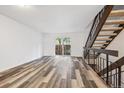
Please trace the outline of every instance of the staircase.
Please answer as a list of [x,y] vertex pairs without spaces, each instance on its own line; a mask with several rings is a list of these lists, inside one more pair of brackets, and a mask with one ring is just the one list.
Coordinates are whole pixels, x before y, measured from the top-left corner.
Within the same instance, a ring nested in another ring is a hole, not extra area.
[[92,46],[92,48],[95,48],[104,49],[113,41],[115,37],[117,37],[118,34],[122,31],[123,31],[124,25],[124,9],[117,9],[115,10],[113,6],[113,9],[108,16],[107,19],[99,32],[98,35],[95,40]]
[[108,46],[121,31],[123,31],[124,25],[124,7],[115,6],[109,5],[106,6],[98,13],[94,19],[93,24],[90,31],[87,41],[85,45],[85,47],[91,48],[104,49]]
[[[109,60],[109,56],[118,57],[118,51],[116,50],[107,50],[106,47],[118,36],[120,32],[124,30],[124,6],[117,6],[107,5],[98,13],[94,19],[93,24],[90,31],[87,41],[84,48],[84,58],[87,64],[89,64],[104,81],[106,81],[106,84],[111,87],[118,88],[116,87],[121,88],[122,86],[122,72],[124,75],[122,68],[123,65],[124,67],[124,57],[121,58],[114,62],[112,62]],[[105,56],[105,58],[103,58],[99,55],[101,54],[104,54]]]

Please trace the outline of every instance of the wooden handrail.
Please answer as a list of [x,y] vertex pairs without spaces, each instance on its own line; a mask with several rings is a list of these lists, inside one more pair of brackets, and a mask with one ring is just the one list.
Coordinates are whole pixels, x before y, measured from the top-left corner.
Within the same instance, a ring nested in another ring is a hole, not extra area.
[[[115,62],[108,66],[108,72],[109,72],[120,67],[124,65],[124,57],[121,58]],[[97,74],[102,75],[103,75],[107,73],[107,69],[106,68],[104,69]]]
[[101,49],[89,48],[84,47],[84,49],[88,50],[92,50],[98,53],[102,53],[107,54],[113,56],[118,57],[118,51],[117,50],[113,50]]

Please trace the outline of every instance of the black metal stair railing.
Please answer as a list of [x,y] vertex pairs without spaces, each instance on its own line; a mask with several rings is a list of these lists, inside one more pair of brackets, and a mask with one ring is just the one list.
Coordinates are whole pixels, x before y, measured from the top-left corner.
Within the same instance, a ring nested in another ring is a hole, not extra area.
[[[105,49],[107,46],[105,48],[97,49],[92,48],[93,45],[96,39],[104,24],[111,11],[114,7],[111,5],[106,5],[96,16],[94,19],[93,24],[90,31],[89,35],[84,48],[83,55],[84,53],[84,58],[87,62],[87,64],[89,64],[94,70],[95,71],[99,74],[98,75],[102,77],[102,79],[106,81],[106,85],[107,84],[111,87],[119,88],[122,87],[122,74],[124,71],[122,71],[122,67],[124,64],[124,57],[121,58],[115,62],[111,62],[109,58],[109,56],[118,57],[118,51],[114,50],[107,50]],[[103,54],[105,54],[104,58],[100,56],[101,52]],[[120,34],[118,33],[122,30],[119,30],[117,34]],[[123,27],[123,25],[119,25],[119,26]],[[124,83],[123,84],[124,86]]]
[[[115,62],[111,62],[109,58],[110,56],[117,57],[118,57],[118,51],[114,50],[99,49],[89,48],[85,48],[83,49],[88,51],[87,59],[86,57],[85,60],[87,63],[88,64],[90,65],[99,76],[101,76],[102,79],[106,81],[106,85],[107,84],[111,87],[118,88],[122,87],[122,74],[124,71],[122,71],[122,67],[124,64],[124,57],[121,58]],[[99,53],[104,54],[104,58],[100,55],[96,57],[95,57],[97,53]]]
[[[98,74],[103,77],[104,81],[106,78],[108,78],[108,84],[112,87],[119,88],[123,87],[122,86],[122,73],[124,72],[122,68],[122,67],[124,64],[124,57],[121,58],[115,62],[110,62],[109,60],[108,65],[109,63],[108,68],[109,69],[106,68],[102,69]],[[108,73],[108,77],[106,75],[106,73]]]

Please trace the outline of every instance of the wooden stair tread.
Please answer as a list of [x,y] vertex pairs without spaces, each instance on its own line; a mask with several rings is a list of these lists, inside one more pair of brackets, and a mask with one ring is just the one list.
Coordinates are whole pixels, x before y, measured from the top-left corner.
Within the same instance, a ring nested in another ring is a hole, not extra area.
[[107,36],[116,36],[118,34],[114,33],[112,34],[99,34],[98,37]]
[[124,24],[124,20],[119,20],[121,19],[117,20],[108,20],[104,23],[108,25],[115,24]]
[[104,48],[106,46],[94,46],[92,47],[97,47]]
[[102,28],[101,31],[118,31],[123,29],[123,27],[109,27],[111,28],[107,27],[106,28]]
[[96,42],[98,43],[93,43],[96,44],[109,44],[105,42]]
[[111,41],[113,39],[111,38],[97,38],[96,41]]
[[112,10],[109,16],[111,17],[118,16],[124,16],[124,10]]

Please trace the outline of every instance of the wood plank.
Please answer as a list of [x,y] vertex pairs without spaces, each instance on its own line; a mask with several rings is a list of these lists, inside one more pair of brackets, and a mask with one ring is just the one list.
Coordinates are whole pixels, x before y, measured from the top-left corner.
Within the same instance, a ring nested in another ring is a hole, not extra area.
[[48,84],[43,82],[40,86],[39,88],[46,88],[47,85]]
[[97,48],[97,47],[102,48],[106,47],[104,46],[97,46],[93,45],[92,47]]
[[101,44],[107,44],[109,43],[103,42],[95,42],[94,45]]
[[42,77],[39,77],[39,78],[35,80],[35,82],[26,87],[31,88],[37,88],[41,87],[41,86],[43,82],[44,77],[40,76]]
[[[47,62],[43,65],[42,64],[38,65],[34,65],[35,67],[31,69],[35,69],[28,74],[27,75],[20,78],[19,79],[17,78],[18,79],[13,82],[15,83],[10,84],[9,88],[10,87],[18,87],[24,83],[28,81],[28,79],[30,79],[36,74],[40,71],[46,66],[49,64],[49,61]],[[39,63],[38,62],[38,64],[39,64]]]
[[[97,76],[93,74],[92,75],[94,78],[91,78],[91,75],[88,71],[90,71],[92,70],[88,68],[90,67],[82,60],[82,58],[77,57],[73,57],[73,58],[68,56],[52,57],[48,57],[46,56],[42,59],[38,60],[35,62],[18,66],[12,69],[1,72],[0,75],[2,77],[7,76],[5,75],[9,74],[11,75],[5,78],[6,79],[1,79],[0,82],[0,87],[9,88],[77,88],[92,87],[96,87],[95,84],[98,85],[96,81],[93,79]],[[100,83],[104,84],[106,87],[106,84],[102,83],[102,81],[103,80],[99,79]],[[16,69],[18,72],[12,74],[12,75],[9,73],[15,72]],[[97,86],[100,87],[102,86]],[[91,81],[92,79],[92,83]],[[6,73],[3,73],[4,72]]]
[[29,79],[37,73],[43,68],[41,67],[37,69],[25,77],[19,81],[10,86],[11,87],[15,88],[18,87]]
[[[81,64],[79,67],[81,76],[82,78],[82,80],[86,88],[92,87],[92,85],[90,83],[89,74],[88,76],[88,71],[84,68],[82,68]],[[83,62],[79,61],[80,64]]]
[[[93,70],[89,70],[88,72],[90,76],[90,78],[92,78],[95,83],[98,87],[104,88],[108,87],[107,86],[106,87],[104,83],[102,83],[102,78],[101,81],[99,77]],[[99,82],[99,83],[98,84],[98,82]]]
[[[25,85],[25,87],[31,88],[35,88],[39,87],[43,79],[43,71],[41,71],[33,77],[32,76],[32,80],[31,78],[30,81],[29,80],[28,84]],[[40,84],[39,85],[39,83],[40,83]]]
[[53,88],[56,80],[58,76],[56,73],[52,78],[47,84],[47,88]]
[[124,16],[124,10],[112,10],[109,16],[111,17]]
[[81,77],[80,75],[80,71],[79,70],[75,70],[77,82],[80,88],[84,88],[85,87]]
[[43,82],[48,83],[54,74],[56,70],[56,68],[53,68],[49,74],[44,78]]
[[104,23],[107,25],[118,24],[124,24],[124,20],[108,20]]
[[94,41],[111,41],[113,39],[111,38],[98,38]]
[[67,73],[67,77],[66,80],[67,84],[67,88],[71,88],[71,67],[70,67]]
[[113,34],[99,34],[98,37],[110,36],[117,36],[117,34],[115,33],[111,33]]
[[104,27],[100,30],[103,31],[118,31],[123,29],[123,27]]
[[92,80],[90,80],[89,84],[90,82],[90,84],[93,88],[97,88],[97,87],[96,83]]
[[71,79],[71,84],[72,88],[79,88],[79,86],[76,79]]
[[54,83],[54,88],[59,88],[60,87],[61,79],[61,75],[59,75],[56,80],[55,85]]
[[66,80],[65,79],[61,79],[60,88],[66,88]]

